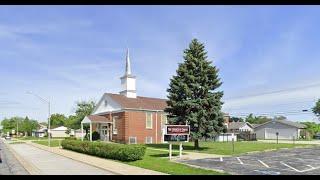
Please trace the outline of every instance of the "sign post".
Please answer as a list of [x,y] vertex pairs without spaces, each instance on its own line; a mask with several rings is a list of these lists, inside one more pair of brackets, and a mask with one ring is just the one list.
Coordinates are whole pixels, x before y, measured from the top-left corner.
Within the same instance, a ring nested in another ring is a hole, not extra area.
[[277,145],[278,143],[278,138],[279,132],[276,132],[277,140]]
[[170,142],[169,147],[169,159],[173,158],[172,157],[172,144]]
[[179,150],[179,157],[181,160],[182,156],[182,149],[183,151],[182,143],[180,143]]
[[[183,148],[182,146],[182,142],[189,142],[190,126],[188,125],[164,125],[162,126],[163,130],[163,142],[175,142],[180,142],[179,149],[179,157],[181,160],[182,156],[182,152]],[[169,159],[173,158],[172,157],[172,144],[170,143],[169,146]]]

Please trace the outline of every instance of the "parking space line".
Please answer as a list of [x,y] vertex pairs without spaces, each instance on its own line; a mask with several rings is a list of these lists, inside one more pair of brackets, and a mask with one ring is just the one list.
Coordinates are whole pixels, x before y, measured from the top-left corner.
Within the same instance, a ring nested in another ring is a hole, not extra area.
[[223,159],[224,158],[220,157],[220,161],[223,161]]
[[265,166],[265,167],[270,168],[269,166],[260,160],[258,160],[259,162]]
[[240,159],[239,157],[236,157],[238,160],[240,164],[244,164]]
[[282,162],[279,162],[282,164],[298,172],[300,172],[300,171]]
[[314,168],[314,169],[316,168],[310,165],[306,165],[310,167],[310,168]]

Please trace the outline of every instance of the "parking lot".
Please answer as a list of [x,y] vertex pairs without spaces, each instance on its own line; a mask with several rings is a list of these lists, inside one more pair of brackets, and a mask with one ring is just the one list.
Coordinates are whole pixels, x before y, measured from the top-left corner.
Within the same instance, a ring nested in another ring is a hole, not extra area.
[[232,174],[251,175],[320,175],[320,147],[318,146],[316,147],[300,148],[279,150],[275,151],[261,152],[243,155],[215,158],[210,158],[190,160],[177,160],[181,163],[207,168],[226,171]]

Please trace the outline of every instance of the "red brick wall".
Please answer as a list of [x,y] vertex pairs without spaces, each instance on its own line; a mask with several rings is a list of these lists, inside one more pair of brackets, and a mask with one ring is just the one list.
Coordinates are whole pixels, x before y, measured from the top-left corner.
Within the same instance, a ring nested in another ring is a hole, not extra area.
[[[146,137],[152,137],[152,143],[161,143],[161,114],[157,112],[157,121],[156,118],[156,114],[154,111],[152,114],[152,129],[147,129],[146,126],[146,112],[122,112],[118,113],[113,113],[111,117],[112,120],[114,116],[118,116],[118,132],[117,134],[113,134],[112,140],[113,140],[120,143],[124,143],[128,144],[129,142],[129,137],[136,137],[137,143],[140,144],[145,144],[146,142]],[[156,120],[157,122],[157,130],[157,142],[156,139]],[[110,119],[110,115],[106,115],[106,117]]]
[[[152,137],[152,143],[161,143],[161,130],[162,132],[161,125],[161,113],[157,113],[157,121],[156,118],[156,113],[152,111],[152,129],[147,129],[146,126],[146,112],[122,112],[118,113],[112,113],[111,118],[112,120],[114,116],[118,116],[118,127],[117,134],[113,134],[111,139],[119,143],[123,143],[128,144],[129,142],[129,137],[136,137],[137,143],[140,144],[145,144],[146,142],[146,137]],[[229,122],[229,117],[225,117],[225,123],[228,124]],[[109,115],[106,115],[107,118],[110,119]],[[157,122],[157,132],[156,129],[156,120]],[[157,142],[156,139],[156,131],[157,133]]]

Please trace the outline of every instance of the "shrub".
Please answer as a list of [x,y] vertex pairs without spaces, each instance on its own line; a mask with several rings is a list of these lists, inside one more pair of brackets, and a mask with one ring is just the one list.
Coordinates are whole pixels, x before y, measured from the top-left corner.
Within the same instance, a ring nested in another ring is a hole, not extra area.
[[123,161],[135,161],[140,159],[144,156],[146,147],[143,145],[135,145],[115,144],[99,142],[81,141],[67,140],[63,140],[61,144],[64,149],[66,149],[82,153],[96,156],[108,159],[113,159]]
[[65,140],[77,140],[77,138],[75,137],[65,137]]
[[100,139],[100,135],[97,131],[93,131],[92,136],[92,140],[95,141],[99,139]]

